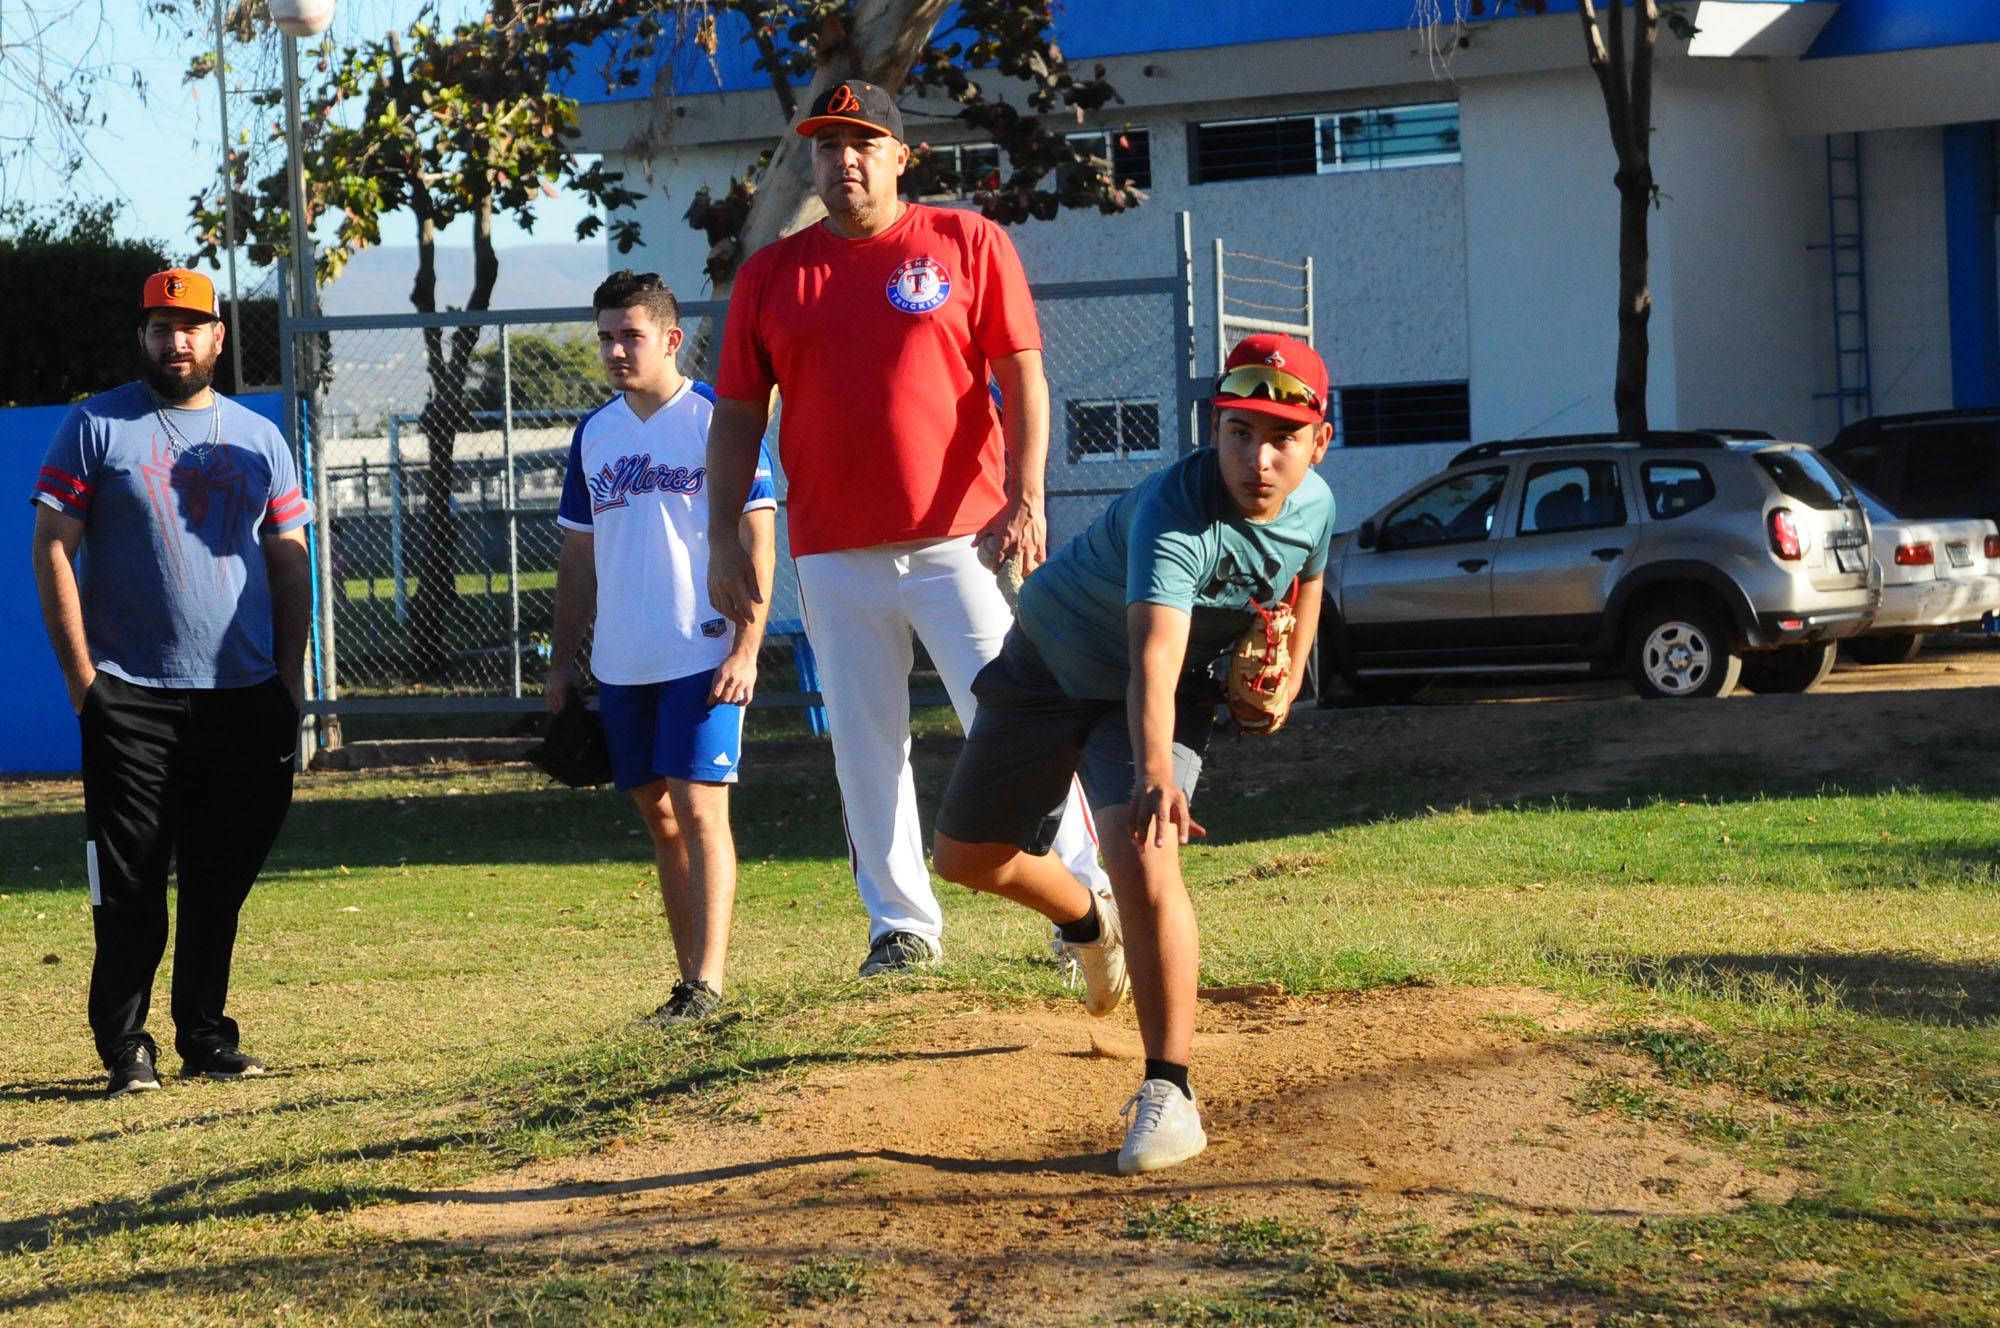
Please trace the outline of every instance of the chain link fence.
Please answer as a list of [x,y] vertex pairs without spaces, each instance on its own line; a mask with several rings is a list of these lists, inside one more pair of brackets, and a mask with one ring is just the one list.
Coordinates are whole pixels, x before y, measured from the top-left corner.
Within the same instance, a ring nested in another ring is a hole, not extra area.
[[[548,665],[561,530],[555,522],[570,440],[579,420],[610,398],[598,363],[593,314],[586,309],[302,319],[289,321],[290,375],[317,516],[313,534],[318,586],[313,658],[321,699],[328,710],[395,709],[525,709],[536,706]],[[1188,292],[1183,278],[1038,287],[1052,414],[1048,487],[1052,546],[1073,537],[1115,495],[1192,447]],[[711,382],[725,304],[684,304],[683,372]],[[771,612],[773,645],[802,642],[802,619],[784,522],[785,482],[778,474],[780,564]],[[768,447],[777,458],[775,419]]]

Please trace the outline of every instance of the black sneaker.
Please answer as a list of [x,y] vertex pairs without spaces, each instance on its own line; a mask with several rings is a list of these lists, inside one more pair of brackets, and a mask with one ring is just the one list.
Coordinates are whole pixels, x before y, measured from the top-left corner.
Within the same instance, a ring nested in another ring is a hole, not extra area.
[[183,1059],[182,1077],[203,1077],[221,1080],[235,1080],[266,1075],[267,1071],[263,1063],[243,1053],[235,1046],[224,1045],[205,1049]]
[[676,982],[668,1000],[642,1019],[643,1023],[662,1028],[704,1019],[718,1011],[722,1004],[722,996],[704,980]]
[[858,970],[861,977],[907,973],[936,965],[941,960],[941,951],[935,942],[919,934],[905,931],[892,931],[874,943],[868,956]]
[[124,1048],[116,1057],[110,1071],[106,1096],[117,1097],[131,1092],[157,1090],[162,1086],[157,1076],[153,1050],[143,1043],[133,1043]]

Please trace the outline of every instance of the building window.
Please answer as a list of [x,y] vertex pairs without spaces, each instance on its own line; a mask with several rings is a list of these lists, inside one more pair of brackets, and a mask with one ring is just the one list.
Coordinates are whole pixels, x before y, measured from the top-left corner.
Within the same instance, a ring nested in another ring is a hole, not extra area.
[[[1128,184],[1141,189],[1151,189],[1150,134],[1144,128],[1071,133],[1064,137],[1080,154],[1108,161],[1115,186]],[[941,174],[949,172],[958,178],[957,192],[942,191],[921,196],[924,201],[970,200],[978,191],[998,189],[1004,180],[1005,164],[1001,149],[995,143],[933,145],[929,151]],[[1064,183],[1059,175],[1054,183],[1059,190]]]
[[1151,189],[1150,135],[1148,130],[1127,128],[1122,130],[1080,132],[1066,135],[1066,140],[1081,154],[1109,161],[1114,185],[1121,186],[1127,183],[1141,189]]
[[1457,162],[1461,159],[1457,102],[1349,109],[1328,114],[1208,122],[1191,125],[1190,172],[1192,184]]
[[1157,400],[1071,400],[1065,404],[1068,433],[1068,458],[1071,463],[1093,463],[1158,459],[1162,454],[1160,436],[1160,408]]
[[920,195],[921,201],[936,202],[968,199],[981,190],[998,188],[1002,180],[1003,156],[997,143],[931,145],[929,154],[941,175],[955,176],[958,182],[957,191],[944,190]]
[[1462,382],[1349,386],[1338,389],[1336,427],[1339,444],[1350,447],[1469,441],[1470,436],[1468,383]]

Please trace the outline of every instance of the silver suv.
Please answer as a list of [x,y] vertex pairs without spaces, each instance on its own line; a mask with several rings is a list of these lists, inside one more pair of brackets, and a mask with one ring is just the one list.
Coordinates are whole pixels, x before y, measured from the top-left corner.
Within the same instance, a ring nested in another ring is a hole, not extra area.
[[1810,447],[1737,431],[1589,435],[1479,444],[1457,455],[1446,470],[1408,491],[1333,544],[1326,579],[1322,680],[1337,671],[1365,699],[1407,698],[1439,674],[1625,673],[1642,697],[1720,697],[1742,685],[1758,692],[1805,691],[1831,669],[1836,640],[1864,629],[1879,601],[1881,572],[1870,555],[1868,522],[1850,485]]

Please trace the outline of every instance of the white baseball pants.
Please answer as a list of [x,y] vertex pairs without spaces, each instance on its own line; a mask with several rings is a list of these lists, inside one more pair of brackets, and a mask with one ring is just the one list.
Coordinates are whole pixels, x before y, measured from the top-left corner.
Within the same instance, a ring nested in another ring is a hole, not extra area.
[[[909,675],[913,665],[913,629],[936,665],[962,726],[969,731],[975,707],[970,685],[980,669],[997,654],[1013,619],[991,573],[978,562],[971,535],[938,542],[897,544],[803,556],[795,559],[807,633],[817,659],[857,888],[871,920],[870,945],[892,931],[910,931],[938,941],[944,922],[928,869],[910,762]],[[1108,879],[1097,861],[1095,835],[1079,786],[1072,780],[1071,802],[1051,851],[1090,888],[1108,890]]]

